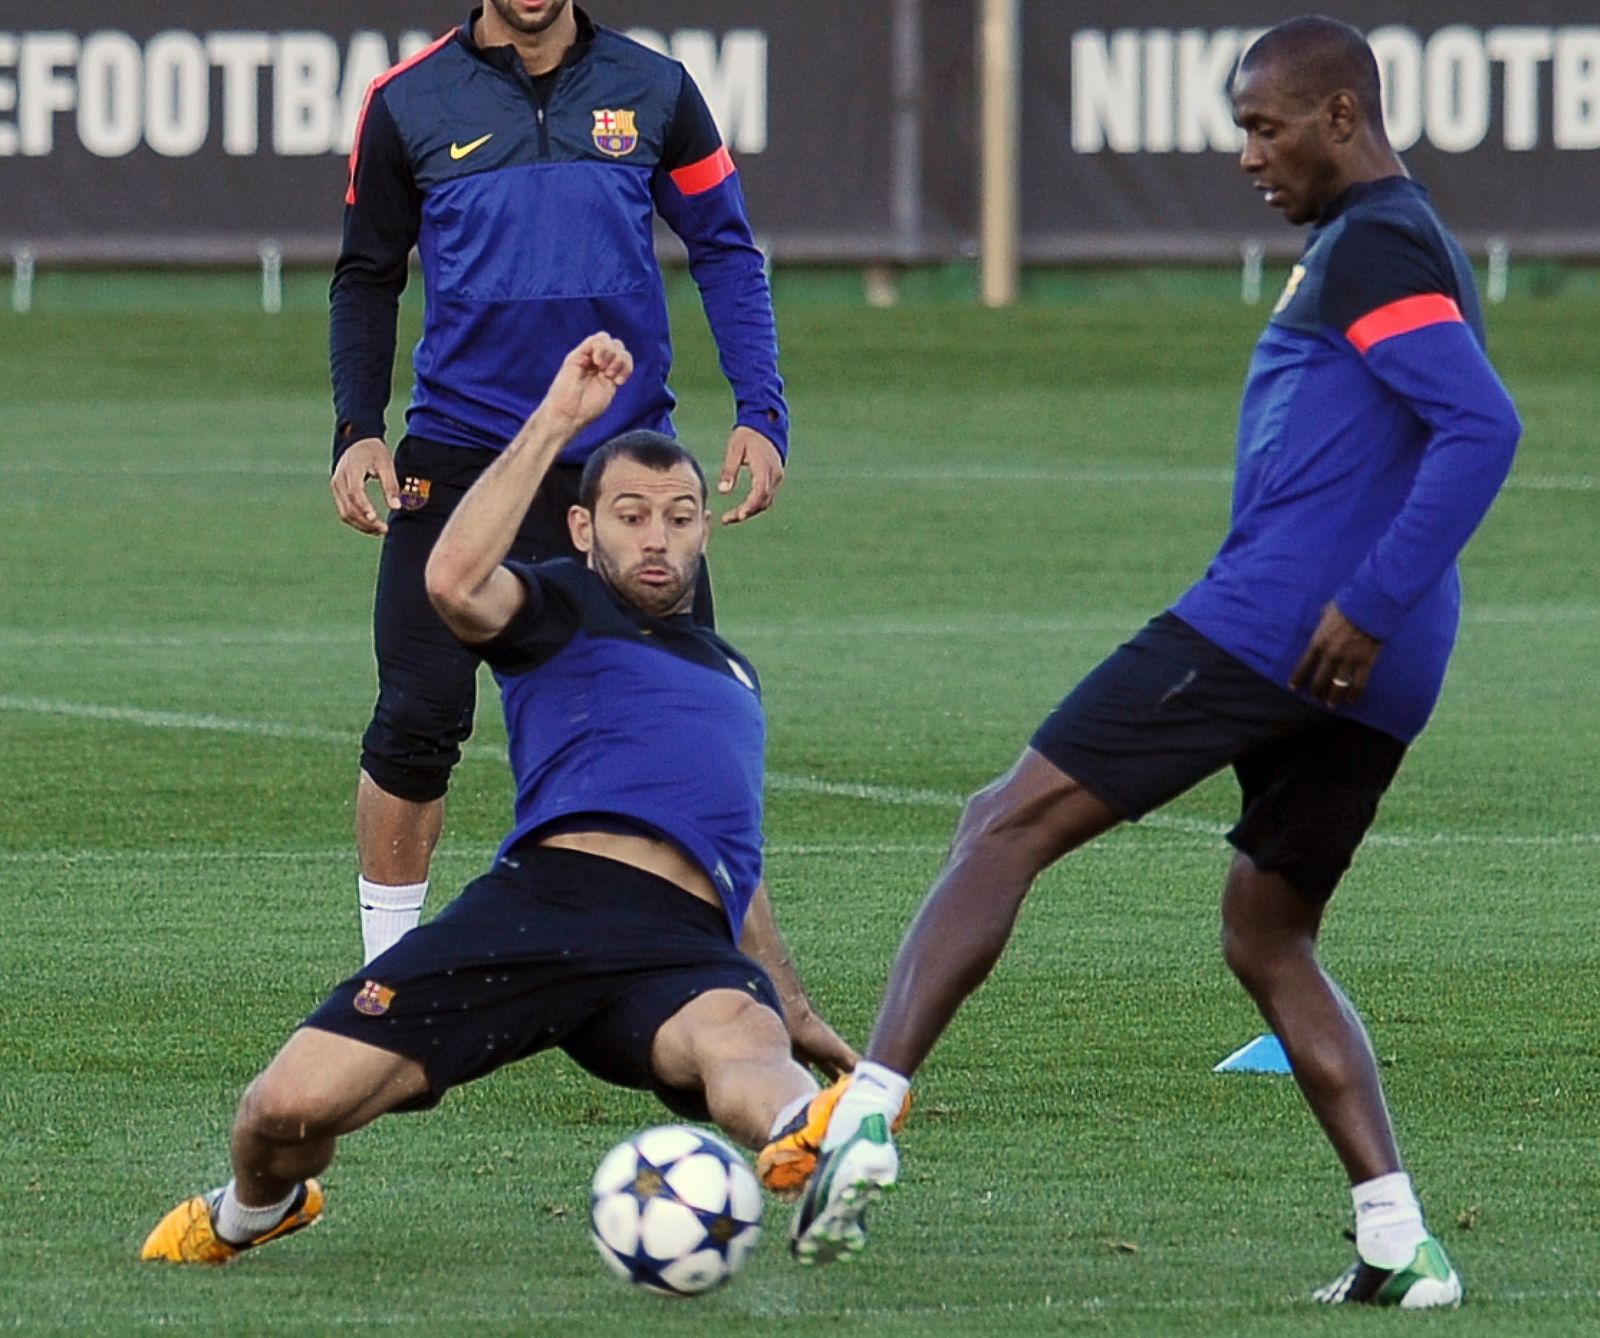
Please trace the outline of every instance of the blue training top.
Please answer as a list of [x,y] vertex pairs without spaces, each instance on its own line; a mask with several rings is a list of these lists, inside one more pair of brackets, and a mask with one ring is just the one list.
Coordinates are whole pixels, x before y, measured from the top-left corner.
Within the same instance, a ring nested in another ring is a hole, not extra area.
[[565,558],[536,564],[505,563],[526,588],[526,604],[497,638],[476,648],[494,670],[501,688],[516,790],[514,827],[501,846],[501,854],[538,829],[576,815],[610,816],[672,841],[707,874],[719,893],[735,942],[761,875],[764,715],[756,671],[738,651],[688,615],[656,619],[623,600],[593,571]]
[[1483,322],[1469,263],[1416,182],[1397,176],[1352,186],[1334,201],[1317,224],[1255,351],[1240,410],[1231,529],[1207,571],[1171,608],[1181,620],[1273,681],[1286,685],[1330,599],[1353,624],[1383,643],[1364,696],[1339,712],[1407,742],[1420,732],[1436,702],[1457,630],[1460,601],[1457,555],[1481,520],[1509,471],[1521,429],[1514,406],[1484,352]]
[[479,48],[472,36],[476,15],[376,80],[367,94],[353,148],[342,248],[331,288],[330,357],[337,417],[333,459],[357,439],[383,436],[395,357],[398,299],[407,282],[409,253],[416,246],[426,289],[425,325],[413,358],[416,386],[406,422],[411,433],[446,445],[501,450],[544,395],[564,355],[590,334],[604,329],[628,345],[636,370],[606,413],[568,445],[562,458],[580,462],[600,443],[635,427],[671,432],[670,339],[663,281],[655,258],[654,219],[658,214],[684,242],[725,374],[734,390],[737,424],[755,428],[787,454],[788,425],[769,284],[748,223],[739,177],[705,102],[682,65],[590,20],[577,9],[578,38],[557,70],[533,79],[510,46]]

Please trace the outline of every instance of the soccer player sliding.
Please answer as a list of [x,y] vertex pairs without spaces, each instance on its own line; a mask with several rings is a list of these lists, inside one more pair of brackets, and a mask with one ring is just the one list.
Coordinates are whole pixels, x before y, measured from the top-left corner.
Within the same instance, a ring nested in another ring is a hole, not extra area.
[[567,521],[586,566],[566,557],[536,564],[505,560],[529,503],[559,452],[610,406],[635,366],[621,342],[600,332],[568,353],[540,405],[457,505],[426,564],[426,591],[447,627],[493,666],[500,680],[516,788],[516,823],[489,869],[433,919],[407,934],[331,992],[242,1095],[232,1133],[232,1180],[175,1206],[148,1235],[141,1258],[216,1265],[315,1223],[323,1212],[322,1174],[340,1139],[390,1112],[431,1108],[452,1088],[544,1050],[558,1049],[613,1084],[654,1091],[676,1113],[714,1121],[746,1147],[761,1148],[820,1100],[806,1061],[837,1076],[856,1056],[809,1005],[760,885],[765,717],[754,667],[691,613],[710,526],[706,482],[693,456],[672,438],[640,429],[610,440],[590,455]]
[[997,962],[1035,877],[1059,858],[1124,821],[1135,821],[1229,765],[1243,793],[1221,905],[1223,956],[1283,1044],[1299,1086],[1351,1181],[1357,1260],[1315,1299],[1420,1308],[1458,1305],[1464,1292],[1456,1271],[1428,1228],[1396,1145],[1372,1051],[1360,1018],[1316,956],[1324,910],[1440,691],[1460,612],[1456,557],[1489,508],[1510,467],[1521,428],[1513,405],[1484,352],[1483,323],[1468,261],[1386,140],[1375,59],[1359,31],[1326,18],[1299,18],[1270,29],[1246,51],[1231,83],[1234,118],[1246,136],[1239,164],[1269,205],[1312,232],[1257,348],[1242,397],[1231,529],[1203,578],[1083,680],[1045,720],[1012,768],[968,801],[944,866],[897,955],[866,1054],[821,1136],[822,1156],[793,1225],[792,1248],[801,1261],[829,1262],[862,1248],[866,1208],[899,1175],[889,1124],[940,1034]]

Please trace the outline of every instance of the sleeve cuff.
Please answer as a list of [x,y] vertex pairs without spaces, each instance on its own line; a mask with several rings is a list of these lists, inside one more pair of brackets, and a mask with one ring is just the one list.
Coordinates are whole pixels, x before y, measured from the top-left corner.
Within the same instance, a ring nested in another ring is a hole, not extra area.
[[332,445],[332,459],[335,467],[346,450],[356,442],[369,438],[385,439],[386,426],[382,419],[372,421],[345,421],[336,425]]
[[781,408],[773,407],[764,409],[741,409],[736,418],[736,426],[749,428],[759,433],[773,443],[783,461],[787,464],[789,444],[789,425],[787,415]]
[[1409,610],[1381,593],[1354,582],[1339,591],[1334,598],[1335,605],[1347,620],[1369,636],[1381,642],[1388,641],[1398,629]]

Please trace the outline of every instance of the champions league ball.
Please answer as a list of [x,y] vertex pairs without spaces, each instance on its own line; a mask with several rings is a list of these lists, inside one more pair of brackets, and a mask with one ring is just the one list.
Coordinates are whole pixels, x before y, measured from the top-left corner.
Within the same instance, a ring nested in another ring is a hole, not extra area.
[[758,1181],[742,1156],[720,1137],[704,1129],[679,1125],[651,1128],[618,1145],[601,1161],[592,1183],[591,1216],[592,1238],[603,1259],[618,1275],[646,1290],[674,1296],[695,1296],[725,1284],[742,1265],[757,1242],[762,1201]]

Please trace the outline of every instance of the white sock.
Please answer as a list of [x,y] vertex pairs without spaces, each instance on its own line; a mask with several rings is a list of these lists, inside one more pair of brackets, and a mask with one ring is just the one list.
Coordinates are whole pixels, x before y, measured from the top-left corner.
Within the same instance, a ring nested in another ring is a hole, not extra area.
[[279,1203],[262,1207],[246,1207],[239,1202],[236,1193],[236,1182],[230,1179],[214,1212],[213,1229],[217,1236],[228,1243],[238,1245],[246,1243],[275,1226],[284,1219],[299,1189],[294,1189]]
[[429,885],[428,881],[406,885],[385,885],[372,882],[363,876],[358,878],[358,899],[364,948],[364,963],[369,963],[393,945],[419,922]]
[[769,1141],[776,1138],[789,1122],[810,1104],[815,1095],[814,1092],[796,1098],[784,1106],[777,1114],[769,1134]]
[[822,1144],[822,1151],[830,1151],[850,1138],[869,1115],[881,1113],[890,1124],[897,1118],[909,1089],[909,1078],[871,1060],[862,1060],[854,1069],[851,1082],[836,1105]]
[[1357,1250],[1361,1258],[1376,1268],[1399,1269],[1410,1263],[1417,1248],[1428,1235],[1409,1175],[1403,1172],[1394,1172],[1353,1186],[1351,1191],[1356,1217]]

